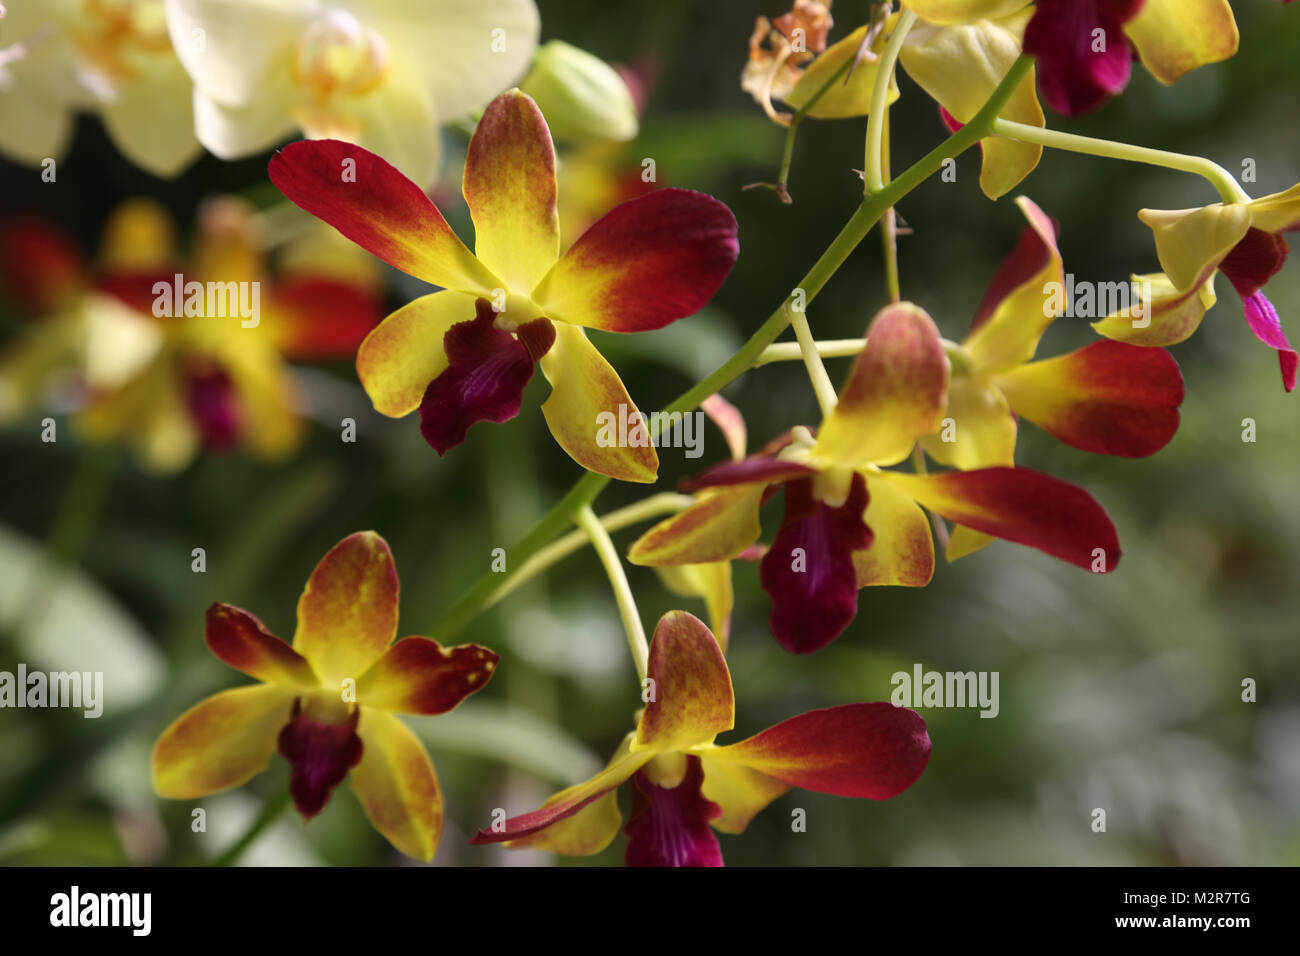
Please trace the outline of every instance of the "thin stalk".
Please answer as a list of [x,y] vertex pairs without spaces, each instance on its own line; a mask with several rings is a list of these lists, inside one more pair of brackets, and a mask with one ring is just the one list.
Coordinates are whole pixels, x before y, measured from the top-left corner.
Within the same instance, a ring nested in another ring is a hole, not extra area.
[[838,400],[836,391],[823,365],[805,313],[800,310],[792,313],[790,318],[796,335],[798,347],[823,416],[827,417],[834,411]]
[[864,181],[866,195],[880,192],[885,186],[882,169],[882,143],[887,97],[896,62],[903,43],[917,17],[910,9],[903,8],[877,65],[877,72],[873,87],[866,136]]
[[627,637],[629,646],[639,676],[643,681],[647,676],[649,646],[638,609],[619,556],[608,533],[589,506],[584,504],[574,512],[574,519],[590,539],[593,546],[604,567],[616,600]]

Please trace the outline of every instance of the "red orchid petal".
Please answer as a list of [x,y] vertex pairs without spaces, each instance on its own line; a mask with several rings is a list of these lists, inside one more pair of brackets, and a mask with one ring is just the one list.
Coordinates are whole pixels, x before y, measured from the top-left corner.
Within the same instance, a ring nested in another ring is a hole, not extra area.
[[551,318],[581,326],[619,332],[647,331],[660,328],[680,318],[694,314],[710,300],[734,264],[738,254],[737,224],[728,206],[700,192],[667,187],[618,205],[587,230],[549,271],[529,296]]
[[354,711],[347,724],[337,725],[315,720],[302,713],[299,703],[295,702],[292,720],[280,732],[277,745],[279,752],[291,765],[290,793],[297,809],[304,819],[310,819],[323,809],[335,788],[362,758],[363,744],[356,731],[360,711]]
[[[1091,111],[1124,89],[1129,79],[1132,54],[1122,26],[1140,12],[1144,0],[1038,0],[1034,15],[1025,29],[1023,50],[1036,58],[1040,94],[1050,107],[1062,115],[1071,116]],[[1097,51],[1095,37],[1104,43],[1104,49]]]
[[1011,293],[1043,272],[1052,260],[1056,252],[1046,236],[1060,233],[1057,223],[1033,206],[1031,210],[1039,215],[1035,226],[1027,226],[1022,229],[1017,246],[1001,263],[989,285],[972,320],[970,334],[974,333],[990,319],[1000,305]]
[[85,266],[80,252],[72,241],[58,229],[41,219],[25,217],[7,224],[0,232],[0,285],[20,309],[32,315],[45,314],[72,300],[78,294],[85,279]]
[[1243,237],[1219,263],[1219,269],[1229,280],[1234,288],[1243,299],[1253,295],[1275,274],[1282,268],[1289,250],[1288,244],[1283,237],[1252,226]]
[[960,472],[951,472],[923,475],[886,471],[878,476],[891,482],[926,508],[954,522],[1009,541],[1033,547],[1082,568],[1109,574],[1121,556],[1115,527],[1100,504],[1083,489],[1041,473],[1018,467],[996,467]]
[[777,483],[810,476],[816,474],[816,469],[806,465],[756,454],[738,461],[722,462],[707,469],[696,476],[682,480],[679,485],[683,491],[698,491],[706,488],[757,483]]
[[1285,391],[1290,392],[1296,387],[1298,358],[1296,351],[1292,348],[1282,328],[1278,314],[1272,304],[1264,295],[1261,290],[1243,298],[1243,311],[1247,322],[1255,336],[1262,342],[1278,351],[1279,363]]
[[[463,441],[469,427],[480,421],[505,422],[518,415],[524,389],[533,376],[536,359],[546,352],[554,341],[555,331],[548,319],[537,319],[520,327],[520,338],[495,327],[496,314],[486,300],[478,299],[476,319],[454,324],[443,337],[449,366],[429,384],[420,407],[421,431],[426,440],[440,455]],[[536,355],[531,354],[530,345],[540,352]]]
[[502,283],[470,253],[420,187],[380,157],[356,145],[337,140],[321,139],[293,142],[273,155],[267,171],[272,182],[290,201],[337,229],[340,233],[398,269],[436,285],[461,291],[490,293]]
[[270,305],[276,317],[274,329],[279,348],[288,358],[309,361],[351,356],[384,316],[379,298],[369,291],[352,284],[321,276],[300,275],[286,279],[275,287]]
[[633,809],[624,831],[629,840],[625,856],[625,865],[668,867],[698,866],[719,867],[724,865],[719,845],[709,821],[722,815],[722,808],[701,796],[701,787],[704,776],[700,758],[688,755],[686,775],[676,787],[661,787],[652,782],[643,770],[633,776]]
[[760,565],[760,584],[772,599],[770,627],[783,648],[794,653],[811,653],[831,642],[845,630],[856,614],[858,582],[852,554],[870,546],[873,536],[863,519],[868,499],[866,483],[861,475],[854,475],[849,494],[843,505],[835,509],[813,499],[811,479],[789,482],[785,487],[785,512],[782,525]]
[[308,662],[286,642],[273,635],[257,617],[246,611],[228,604],[214,603],[208,608],[205,618],[205,640],[211,651],[226,664],[264,683],[315,686],[318,682]]
[[431,715],[444,713],[451,710],[467,697],[483,688],[491,678],[499,658],[495,652],[475,644],[445,648],[429,638],[414,636],[399,640],[357,681],[356,691],[358,704],[399,713]]
[[913,711],[884,702],[854,704],[811,711],[787,720],[743,741],[707,752],[709,759],[729,759],[803,789],[841,796],[879,800],[892,798],[907,789],[921,775],[930,757],[931,744],[923,719]]
[[211,451],[227,450],[234,446],[244,432],[244,414],[232,378],[222,367],[206,360],[197,360],[184,364],[181,373],[185,405],[203,447]]
[[1177,430],[1184,385],[1177,363],[1165,349],[1140,347],[1104,339],[1062,356],[1023,365],[998,378],[998,383],[1015,413],[1033,422],[1067,444],[1094,453],[1138,457],[1154,454],[1166,445]]

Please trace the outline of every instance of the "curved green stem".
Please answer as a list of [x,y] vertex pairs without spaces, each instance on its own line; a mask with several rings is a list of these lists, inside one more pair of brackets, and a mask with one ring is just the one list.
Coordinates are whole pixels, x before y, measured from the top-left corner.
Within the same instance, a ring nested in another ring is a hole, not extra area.
[[837,393],[822,363],[816,342],[813,337],[806,314],[803,310],[792,312],[790,317],[797,339],[797,343],[824,419],[832,413],[838,402]]
[[649,647],[642,622],[619,556],[607,531],[588,505],[583,505],[574,512],[574,519],[590,539],[594,548],[604,567],[616,600],[639,677],[644,680],[647,674]]
[[[989,133],[994,119],[1032,66],[1033,58],[1023,55],[1017,59],[982,109],[967,123],[889,183],[881,192],[865,197],[839,233],[799,283],[807,306],[857,247],[885,211],[940,169],[946,159],[955,157]],[[662,410],[666,414],[691,411],[707,398],[753,367],[766,348],[773,343],[789,322],[788,300],[778,307],[732,357]],[[538,522],[511,551],[515,562],[525,562],[559,534],[579,507],[590,504],[611,479],[588,471]],[[455,635],[480,611],[500,585],[499,576],[489,569],[483,573],[430,630],[428,636],[445,643]]]
[[887,98],[897,59],[904,40],[918,17],[909,9],[903,8],[879,61],[873,87],[866,135],[864,180],[866,195],[877,193],[884,188],[882,169],[882,141]]
[[1093,138],[1054,130],[1044,129],[998,118],[993,121],[992,133],[1023,142],[1069,151],[1151,165],[1200,175],[1211,183],[1225,203],[1250,201],[1250,197],[1227,170],[1206,158]]
[[[510,573],[486,602],[482,609],[491,607],[526,582],[559,561],[590,543],[590,538],[584,530],[575,530],[539,550]],[[607,532],[617,531],[650,518],[679,512],[695,501],[691,496],[667,492],[646,498],[626,507],[610,512],[598,520]]]

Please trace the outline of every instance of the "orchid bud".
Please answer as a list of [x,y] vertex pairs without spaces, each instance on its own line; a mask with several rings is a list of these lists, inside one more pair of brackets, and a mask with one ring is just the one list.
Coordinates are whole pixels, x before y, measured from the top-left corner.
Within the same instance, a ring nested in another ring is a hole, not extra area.
[[636,107],[627,85],[617,72],[598,57],[562,41],[552,40],[539,48],[529,72],[519,87],[535,100],[542,111],[555,138],[563,140],[597,139],[626,141],[635,137],[639,128]]

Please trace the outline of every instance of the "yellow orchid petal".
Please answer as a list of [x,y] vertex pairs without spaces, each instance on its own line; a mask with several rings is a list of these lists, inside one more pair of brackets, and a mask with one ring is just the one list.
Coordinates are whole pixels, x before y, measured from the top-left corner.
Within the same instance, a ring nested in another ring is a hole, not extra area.
[[1270,233],[1279,233],[1292,230],[1300,225],[1300,183],[1285,191],[1264,196],[1250,202],[1251,222],[1254,227]]
[[443,801],[437,776],[427,751],[413,732],[396,716],[370,708],[363,708],[357,728],[363,747],[361,762],[348,773],[349,783],[371,823],[396,849],[410,857],[427,862],[434,858],[443,827]]
[[702,749],[695,754],[701,758],[704,776],[701,792],[704,797],[722,809],[722,815],[711,821],[713,826],[721,832],[735,834],[742,833],[754,816],[774,800],[790,789],[791,785],[735,761],[710,759],[708,749]]
[[556,262],[559,251],[559,234],[556,201],[555,151],[547,124],[533,99],[515,89],[496,97],[482,115],[469,145],[462,188],[475,225],[475,255],[516,292],[530,291]]
[[628,560],[635,564],[657,566],[705,563],[728,560],[738,555],[757,540],[760,533],[759,512],[766,483],[758,482],[709,489],[699,494],[696,502],[681,512],[655,525],[634,543],[628,554]]
[[896,464],[908,455],[917,439],[937,429],[943,414],[949,369],[938,331],[928,313],[909,301],[888,305],[875,316],[867,331],[867,347],[860,353],[840,394],[840,402],[821,427],[814,450],[816,458],[850,466]]
[[1146,0],[1138,14],[1124,25],[1124,31],[1137,49],[1139,58],[1145,67],[1162,83],[1171,84],[1184,74],[1202,65],[1223,61],[1234,55],[1238,48],[1239,35],[1228,0]]
[[1207,277],[1207,270],[1213,270],[1245,236],[1254,221],[1249,203],[1212,204],[1196,209],[1172,210],[1142,209],[1138,218],[1153,231],[1159,261],[1163,270],[1178,290],[1184,291],[1200,285]]
[[656,567],[659,576],[669,590],[678,595],[700,597],[704,599],[709,617],[709,625],[724,652],[729,641],[730,619],[734,603],[730,561],[715,562]]
[[95,396],[76,418],[77,430],[92,441],[124,441],[130,445],[144,467],[150,470],[169,473],[181,470],[194,458],[199,446],[198,435],[184,403],[183,383],[174,364],[164,352],[122,386]]
[[921,508],[907,496],[884,481],[868,480],[869,501],[863,520],[874,533],[871,547],[852,553],[858,586],[888,585],[923,587],[929,583],[934,570],[934,550],[930,524]]
[[1139,290],[1141,315],[1136,310],[1120,311],[1092,324],[1098,333],[1108,338],[1140,346],[1162,346],[1175,344],[1188,338],[1195,332],[1205,314],[1217,302],[1214,286],[1216,271],[1210,266],[1202,283],[1180,292],[1168,277],[1162,273],[1132,276]]
[[475,295],[445,290],[418,298],[394,312],[369,333],[358,349],[356,365],[359,378],[377,411],[390,417],[401,417],[418,408],[430,383],[447,368],[448,361],[443,348],[443,338],[452,325],[475,319]]
[[254,685],[221,692],[206,699],[184,713],[166,729],[155,744],[150,758],[153,790],[161,796],[173,799],[193,799],[239,786],[264,769],[276,750],[278,733],[289,721],[296,692],[293,688],[265,685]]
[[[900,53],[900,63],[909,75],[959,123],[968,123],[979,111],[1020,54],[1020,43],[1030,10],[1004,20],[981,20],[954,26],[917,25],[907,36]],[[997,199],[1017,186],[1038,164],[1043,147],[1000,137],[987,137],[980,142],[983,152],[980,186],[990,199]],[[1045,126],[1045,118],[1036,93],[1034,70],[1029,70],[1000,113],[1001,118],[1041,128]]]
[[649,440],[648,423],[642,419],[617,373],[589,341],[582,329],[562,322],[554,322],[556,339],[539,364],[553,389],[542,408],[543,414],[552,434],[563,449],[584,468],[619,480],[646,483],[656,480],[658,465],[657,452]]
[[975,530],[963,525],[954,525],[949,537],[948,543],[945,549],[945,557],[947,561],[952,562],[981,550],[996,539],[991,535]]
[[338,687],[341,680],[359,678],[384,653],[396,634],[398,611],[398,580],[391,551],[382,537],[371,531],[353,533],[334,546],[318,563],[306,585],[298,603],[297,628],[292,648],[308,660],[326,686]]
[[[943,464],[965,470],[976,468],[1013,464],[1017,432],[1017,423],[1002,390],[984,375],[955,376],[950,380],[946,416],[938,432],[922,439],[922,446],[931,457]],[[943,440],[950,435],[954,441]]]
[[[850,75],[833,83],[806,115],[820,119],[836,119],[864,116],[869,113],[877,69],[877,62],[863,61],[853,68]],[[807,67],[789,94],[783,97],[784,102],[800,110],[832,77],[844,64],[855,57],[869,27],[864,25],[828,48]],[[895,102],[900,94],[895,80],[892,76],[886,99],[886,106]],[[883,47],[883,42],[877,42],[877,48]]]
[[1012,368],[1032,358],[1043,333],[1064,308],[1063,295],[1065,279],[1062,260],[1056,242],[1056,228],[1051,219],[1032,201],[1023,196],[1015,200],[1029,224],[1016,248],[1003,263],[992,281],[962,348],[976,369],[988,373],[995,373]]
[[717,641],[702,622],[685,611],[670,611],[659,620],[650,644],[645,696],[649,698],[638,725],[633,750],[661,753],[685,750],[690,747],[711,742],[718,733],[734,727],[734,696],[729,672]]
[[956,24],[980,18],[997,18],[1016,12],[1029,4],[1032,0],[904,0],[902,6],[911,10],[923,20],[939,24]]
[[149,199],[137,198],[123,201],[115,207],[101,231],[97,260],[98,267],[105,272],[141,272],[169,267],[175,263],[177,252],[175,225],[167,210],[161,204]]
[[306,422],[299,413],[303,400],[289,371],[278,352],[263,338],[260,347],[249,347],[227,352],[223,357],[223,366],[230,376],[244,414],[240,440],[253,456],[272,461],[286,457],[299,447],[306,431]]

